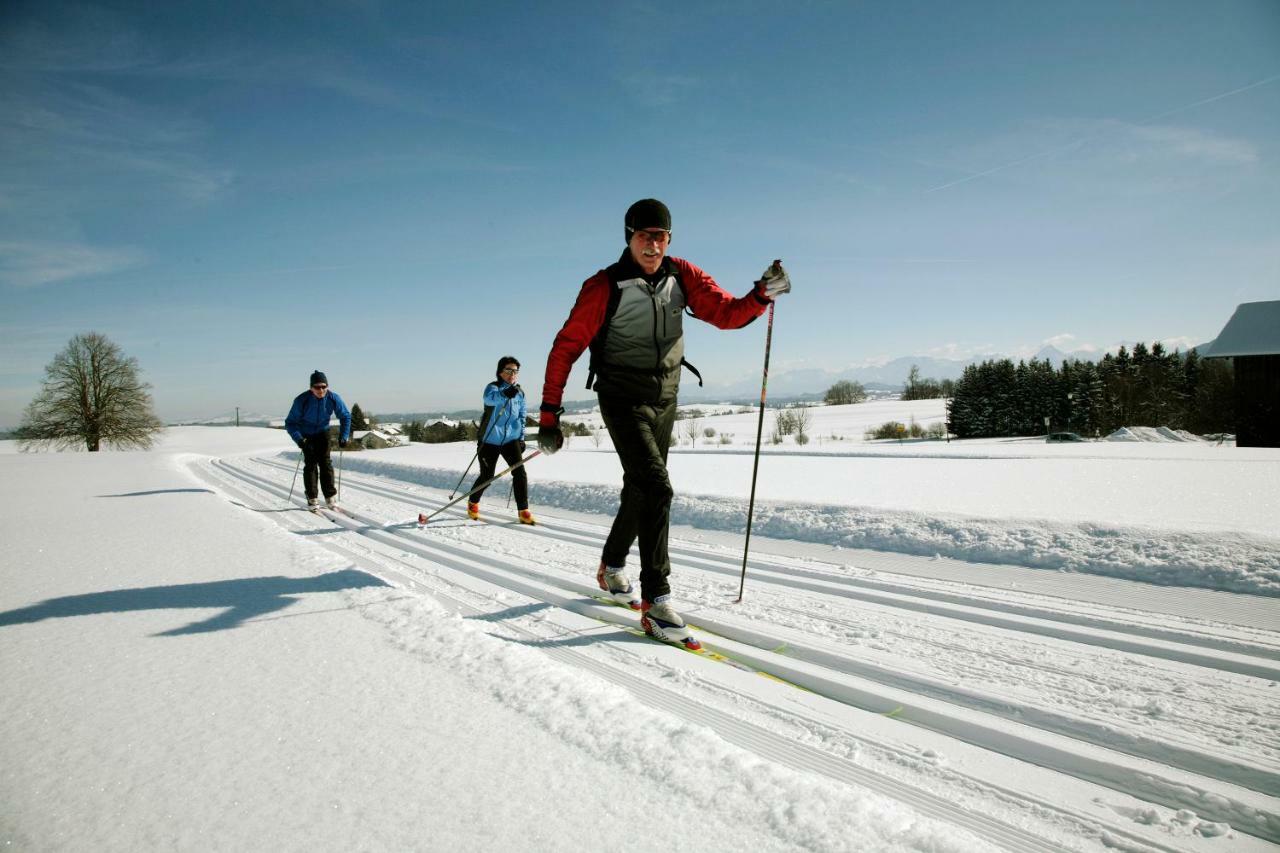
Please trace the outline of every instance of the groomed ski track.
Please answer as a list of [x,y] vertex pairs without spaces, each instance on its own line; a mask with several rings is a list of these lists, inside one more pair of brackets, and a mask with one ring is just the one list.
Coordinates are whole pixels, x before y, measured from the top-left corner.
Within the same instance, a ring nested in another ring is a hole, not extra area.
[[[1010,850],[1059,850],[1061,835],[1132,850],[1260,849],[1280,840],[1280,763],[1272,752],[1214,746],[1213,734],[1161,724],[1158,736],[1116,719],[1038,704],[990,688],[988,672],[941,674],[902,666],[870,644],[843,644],[830,637],[858,637],[865,623],[853,606],[896,614],[904,630],[930,624],[928,643],[959,661],[969,649],[968,629],[1002,637],[992,648],[1029,638],[1035,651],[1003,650],[1005,668],[1039,667],[1040,679],[1068,678],[1061,652],[1030,662],[1047,645],[1068,655],[1113,654],[1127,666],[1162,669],[1164,679],[1205,672],[1263,696],[1280,676],[1280,646],[1269,632],[1210,625],[1145,625],[1122,611],[1003,596],[879,575],[850,576],[807,561],[753,556],[747,605],[725,607],[730,587],[735,592],[741,556],[673,540],[672,551],[683,610],[708,650],[728,658],[734,666],[635,636],[636,614],[599,602],[592,569],[608,528],[541,515],[538,527],[519,527],[492,492],[487,508],[511,523],[467,522],[460,511],[419,528],[415,513],[444,504],[439,491],[347,471],[343,476],[345,513],[273,512],[269,517],[395,585],[423,591],[492,626],[494,631],[631,690],[639,701],[709,727],[729,741],[777,763],[878,791]],[[246,508],[264,511],[284,505],[294,466],[279,459],[235,459],[192,463],[197,476]],[[1133,817],[1152,805],[1232,826],[1231,841],[1165,833]],[[991,772],[886,772],[884,768],[913,765],[937,751],[978,756],[963,764]],[[873,768],[845,757],[851,748],[877,754]],[[692,674],[681,690],[669,687],[671,670]],[[1006,788],[1000,779],[1035,777],[1036,785]],[[808,623],[822,623],[821,633],[803,630]],[[955,790],[934,790],[940,777]],[[513,592],[528,602],[512,607]],[[1037,822],[1056,831],[1035,832]],[[937,745],[913,750],[912,742]],[[557,556],[570,562],[557,571]]]

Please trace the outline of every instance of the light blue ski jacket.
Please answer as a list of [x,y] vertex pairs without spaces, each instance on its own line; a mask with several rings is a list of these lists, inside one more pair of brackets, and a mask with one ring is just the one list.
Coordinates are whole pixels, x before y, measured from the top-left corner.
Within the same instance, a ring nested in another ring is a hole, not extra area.
[[523,440],[525,436],[526,400],[522,390],[512,398],[506,397],[502,392],[512,384],[502,380],[497,380],[488,384],[484,392],[484,406],[491,412],[483,434],[483,442],[487,444],[502,445],[514,440]]

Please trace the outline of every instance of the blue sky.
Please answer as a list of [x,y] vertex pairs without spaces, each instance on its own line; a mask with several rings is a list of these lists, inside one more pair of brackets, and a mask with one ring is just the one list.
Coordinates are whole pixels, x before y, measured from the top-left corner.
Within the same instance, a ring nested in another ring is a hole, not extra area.
[[[166,420],[247,411],[281,416],[314,367],[326,370],[335,389],[372,412],[474,408],[500,354],[522,359],[526,391],[537,406],[545,356],[583,281],[623,251],[622,214],[634,199],[655,195],[673,209],[673,253],[703,267],[730,291],[743,294],[772,258],[784,258],[796,288],[776,309],[773,369],[840,367],[901,355],[1031,354],[1048,340],[1065,350],[1137,340],[1208,341],[1241,303],[1280,297],[1280,2],[1018,2],[437,4],[420,2],[76,3],[8,1],[0,15],[0,425],[16,425],[52,357],[76,331],[101,331],[138,359]],[[712,384],[759,374],[764,325],[727,333],[691,322],[687,351]],[[566,398],[586,399],[580,362]]]

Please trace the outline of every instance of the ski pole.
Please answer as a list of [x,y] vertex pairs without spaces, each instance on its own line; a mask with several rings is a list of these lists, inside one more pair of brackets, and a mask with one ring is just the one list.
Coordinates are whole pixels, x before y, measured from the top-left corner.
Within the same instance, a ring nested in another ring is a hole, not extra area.
[[[495,481],[521,467],[534,458],[542,454],[540,449],[534,451],[516,463],[475,487],[472,492],[485,489]],[[450,501],[430,514],[420,513],[418,517],[418,525],[425,525],[429,520],[468,496],[471,492],[467,492]]]
[[292,493],[296,484],[296,480],[298,472],[299,471],[304,457],[304,453],[301,447],[299,449],[300,454],[297,466],[295,467],[295,471],[289,492],[288,500],[291,504]]
[[450,499],[452,499],[469,473],[470,469],[474,464],[478,456],[479,449],[477,449],[468,465],[450,494]]
[[[767,382],[775,304],[772,300],[769,305],[763,374],[759,416],[747,521],[739,595],[735,603],[742,603],[743,597],[751,531],[760,452],[760,447],[765,409]],[[780,261],[775,260],[774,264],[779,265]]]
[[341,499],[341,482],[344,453],[344,448],[339,448],[339,463],[335,497],[340,503]]
[[498,419],[505,411],[510,402],[511,398],[508,398],[498,413],[489,423],[485,431],[484,436],[479,439],[476,452],[462,475],[452,491],[449,498],[452,499],[469,473],[471,467],[475,462],[478,457],[478,453],[485,440],[491,432]]

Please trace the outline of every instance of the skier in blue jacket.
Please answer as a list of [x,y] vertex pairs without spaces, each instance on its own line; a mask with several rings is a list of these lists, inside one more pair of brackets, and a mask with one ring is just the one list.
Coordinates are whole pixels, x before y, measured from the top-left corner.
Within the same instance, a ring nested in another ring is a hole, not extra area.
[[[493,477],[499,455],[511,466],[519,462],[525,448],[526,401],[523,391],[516,382],[521,364],[514,356],[504,356],[498,362],[495,381],[488,383],[484,392],[485,415],[481,423],[478,452],[480,469],[468,501],[468,516],[472,519],[479,519],[479,503],[485,489],[476,487]],[[527,475],[523,466],[512,471],[513,488],[518,510],[519,523],[532,525],[536,523],[529,509]]]
[[309,507],[314,508],[319,505],[319,490],[322,489],[328,507],[336,508],[336,490],[328,438],[328,431],[331,418],[335,413],[340,421],[339,446],[345,449],[351,436],[351,417],[349,409],[337,393],[330,391],[325,373],[317,370],[310,376],[310,389],[295,397],[285,423],[286,431],[303,452],[305,465],[304,472],[304,484]]

